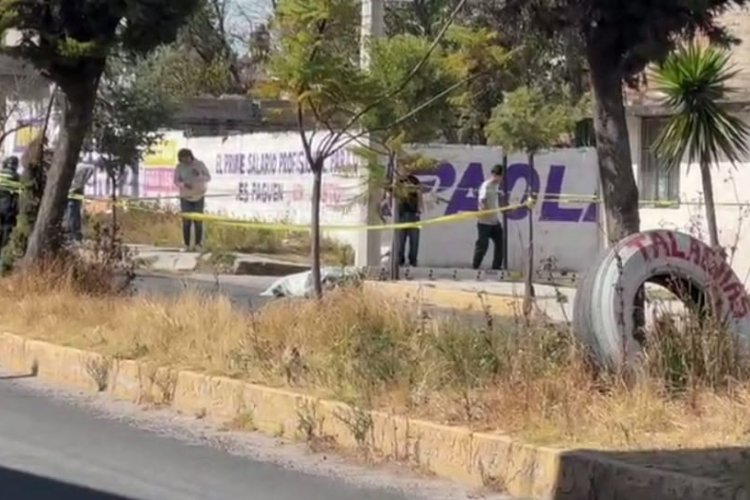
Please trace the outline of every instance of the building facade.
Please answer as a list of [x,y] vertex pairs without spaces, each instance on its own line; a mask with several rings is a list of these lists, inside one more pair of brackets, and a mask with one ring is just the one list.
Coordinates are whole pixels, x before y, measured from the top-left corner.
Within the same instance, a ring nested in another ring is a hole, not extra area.
[[[698,166],[684,163],[678,168],[669,168],[658,160],[651,149],[668,118],[670,112],[659,104],[659,96],[653,89],[647,88],[638,92],[628,91],[628,126],[634,170],[641,201],[641,229],[669,228],[691,233],[707,240],[702,183]],[[725,162],[715,166],[713,172],[714,195],[716,203],[720,243],[728,249],[735,269],[741,278],[750,277],[750,189],[750,158],[735,166]],[[732,48],[732,61],[738,73],[731,82],[734,92],[724,105],[750,124],[750,11],[745,9],[733,9],[722,16],[720,21],[740,42]]]

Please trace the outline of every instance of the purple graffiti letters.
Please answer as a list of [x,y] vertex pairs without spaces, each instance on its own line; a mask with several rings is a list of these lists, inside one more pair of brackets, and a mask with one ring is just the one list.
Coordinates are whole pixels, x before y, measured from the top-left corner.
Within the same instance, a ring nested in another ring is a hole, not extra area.
[[560,195],[562,189],[565,171],[565,166],[561,165],[552,165],[549,172],[545,200],[542,205],[540,221],[578,222],[580,221],[583,210],[579,208],[565,208],[560,206]]
[[446,210],[446,215],[454,214],[465,211],[476,211],[478,207],[477,204],[476,192],[478,188],[485,180],[482,163],[470,163],[467,167],[456,188]]
[[[425,193],[430,192],[445,200],[448,205],[445,211],[445,215],[477,210],[476,194],[479,187],[485,179],[484,169],[481,163],[475,162],[469,164],[458,179],[457,170],[452,164],[445,162],[438,166],[435,174],[420,176]],[[597,222],[599,210],[596,203],[591,203],[586,209],[560,206],[566,202],[560,199],[563,188],[566,169],[565,165],[552,165],[547,176],[540,211],[540,221],[549,222]],[[532,170],[528,164],[518,163],[509,166],[505,177],[506,193],[521,192],[525,193],[529,188],[536,197],[542,190],[542,183],[537,170]],[[507,213],[508,220],[516,221],[521,220],[528,216],[529,209],[521,208]],[[522,202],[526,202],[526,193],[522,198]],[[520,181],[524,182],[518,187]]]
[[[505,180],[506,193],[513,193],[517,184],[520,180],[524,181],[523,193],[525,193],[521,199],[521,203],[526,203],[528,200],[528,192],[530,189],[532,196],[538,196],[540,189],[540,179],[537,171],[531,169],[528,164],[519,163],[510,165],[507,170]],[[516,210],[509,211],[505,214],[509,220],[522,220],[529,215],[529,208],[521,208]]]

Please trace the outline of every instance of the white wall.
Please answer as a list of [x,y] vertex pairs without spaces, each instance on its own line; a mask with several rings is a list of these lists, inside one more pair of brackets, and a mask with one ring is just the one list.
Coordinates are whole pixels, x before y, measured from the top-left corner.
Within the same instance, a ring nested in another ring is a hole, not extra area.
[[[712,169],[714,194],[717,207],[717,218],[720,242],[723,246],[736,249],[732,264],[740,279],[746,281],[750,273],[750,190],[750,161],[733,168],[729,163],[723,163]],[[682,231],[708,241],[705,220],[705,209],[700,171],[696,164],[691,166],[683,163],[680,168],[680,197],[681,205],[677,208],[650,208],[644,205],[640,210],[642,230],[664,228]],[[641,143],[641,118],[629,117],[628,122],[635,174],[638,181]],[[750,124],[750,115],[746,114],[742,118]]]
[[[309,224],[312,177],[305,162],[299,137],[296,133],[263,133],[222,138],[185,138],[175,133],[166,135],[164,147],[144,159],[139,185],[141,197],[176,196],[172,175],[178,148],[187,147],[208,165],[213,177],[208,193],[207,208],[209,212],[245,219]],[[590,149],[551,152],[539,155],[536,161],[535,175],[530,174],[525,155],[514,155],[509,158],[508,182],[512,184],[509,203],[520,203],[526,190],[528,176],[532,175],[534,190],[539,193],[539,202],[534,211],[537,263],[553,260],[554,268],[581,271],[598,252],[601,239],[597,204],[588,203],[557,203],[552,197],[560,192],[592,197],[597,191],[598,181],[595,152]],[[442,145],[416,146],[414,150],[438,160],[439,165],[434,175],[422,176],[427,208],[426,219],[477,209],[476,190],[494,165],[502,161],[502,152],[499,148]],[[348,151],[330,159],[324,176],[323,199],[321,216],[323,225],[361,226],[365,223],[363,171],[358,167],[358,158]],[[419,262],[421,266],[450,267],[470,267],[476,232],[475,219],[423,228]],[[528,210],[522,209],[508,214],[508,267],[514,270],[524,270],[527,253]],[[326,233],[345,243],[355,246],[359,232],[352,230]],[[386,230],[383,234],[386,249],[392,232]]]
[[[207,165],[213,178],[209,186],[206,206],[207,212],[241,219],[298,224],[309,224],[312,180],[297,133],[261,133],[222,137],[187,138],[180,132],[168,132],[160,146],[144,158],[137,179],[126,178],[121,195],[160,200],[176,205],[177,191],[172,182],[178,149],[188,147]],[[595,152],[590,149],[551,151],[537,156],[534,174],[530,169],[525,155],[511,155],[506,177],[510,192],[508,198],[510,204],[522,202],[530,177],[539,201],[533,212],[537,265],[551,261],[555,269],[582,271],[597,254],[601,239],[598,204],[583,202],[559,202],[554,197],[560,193],[590,197],[596,194],[598,183]],[[422,145],[413,149],[439,161],[435,175],[421,175],[427,208],[424,219],[477,210],[476,191],[494,164],[503,162],[500,148],[442,145]],[[359,166],[359,158],[346,150],[328,161],[324,177],[321,221],[324,226],[363,226],[366,220],[364,201],[365,173]],[[421,266],[470,268],[476,234],[476,219],[471,218],[457,223],[435,225],[423,228],[419,262]],[[512,270],[523,270],[526,264],[529,214],[526,208],[507,213],[508,267]],[[109,190],[104,173],[98,172],[87,189],[87,194],[97,197],[107,196]],[[353,229],[325,233],[356,248],[361,231]],[[383,231],[384,241],[387,249],[392,231]],[[491,259],[489,254],[484,262],[487,268]],[[90,154],[84,161],[95,161]]]
[[[552,259],[555,269],[581,271],[599,252],[601,237],[597,205],[593,203],[559,203],[553,198],[561,193],[591,197],[597,193],[598,181],[595,152],[590,149],[553,151],[538,155],[535,161],[535,174],[531,173],[526,156],[515,154],[509,157],[506,181],[509,191],[508,204],[523,203],[529,176],[539,201],[533,213],[537,265]],[[420,176],[425,189],[426,219],[477,209],[476,191],[495,164],[502,162],[502,150],[498,148],[450,145],[416,146],[415,151],[440,161],[435,175]],[[420,266],[470,268],[476,236],[476,220],[427,227],[422,230],[420,250]],[[508,269],[522,271],[527,260],[528,224],[528,208],[506,213],[506,230],[508,242]],[[485,260],[485,267],[489,265],[491,258],[488,254]]]
[[[4,156],[16,155],[20,157],[28,144],[42,130],[52,88],[44,80],[32,78],[17,81],[10,77],[6,77],[5,81],[0,83],[14,95],[6,101],[6,108],[9,115],[5,125],[6,130],[14,130],[23,124],[24,128],[10,134],[5,138],[0,151]],[[47,128],[47,137],[52,139],[57,136],[58,121],[53,114]],[[28,87],[20,89],[16,86],[28,84]],[[20,94],[23,100],[17,100]]]
[[[178,194],[172,180],[178,150],[183,147],[190,148],[196,157],[205,163],[212,175],[206,202],[207,212],[241,219],[296,224],[308,224],[310,220],[312,177],[304,157],[301,141],[297,133],[262,133],[220,137],[186,138],[175,132],[165,135],[164,146],[145,158],[141,168],[140,197],[174,197]],[[363,223],[363,209],[359,201],[363,180],[358,158],[350,152],[345,151],[332,157],[326,162],[322,188],[321,221],[323,225],[357,226]],[[338,231],[327,235],[353,246],[357,239],[357,231]]]

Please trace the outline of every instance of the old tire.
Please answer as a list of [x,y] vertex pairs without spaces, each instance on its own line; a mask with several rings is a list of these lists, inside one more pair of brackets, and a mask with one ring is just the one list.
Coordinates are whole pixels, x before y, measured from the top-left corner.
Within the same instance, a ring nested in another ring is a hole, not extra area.
[[615,370],[638,362],[642,347],[635,337],[636,326],[634,317],[636,293],[646,283],[658,283],[682,298],[688,290],[692,304],[713,304],[714,310],[723,321],[728,332],[737,336],[741,348],[750,350],[750,303],[746,289],[729,265],[707,245],[689,235],[675,231],[655,230],[631,235],[605,252],[579,282],[574,306],[573,325],[576,335],[601,365]]

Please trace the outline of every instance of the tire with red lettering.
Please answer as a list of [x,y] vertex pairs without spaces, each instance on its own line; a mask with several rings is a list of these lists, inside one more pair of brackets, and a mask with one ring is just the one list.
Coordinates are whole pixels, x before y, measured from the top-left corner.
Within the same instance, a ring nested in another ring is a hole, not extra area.
[[596,263],[585,275],[578,286],[574,305],[573,326],[579,340],[590,348],[594,358],[602,365],[616,370],[637,363],[641,354],[641,344],[635,337],[636,327],[634,315],[636,295],[644,283],[656,283],[666,288],[679,297],[686,297],[694,304],[713,304],[720,318],[724,318],[726,329],[740,340],[739,344],[745,349],[750,349],[750,301],[744,285],[723,258],[702,242],[684,233],[664,230],[654,230],[631,235],[603,253]]

